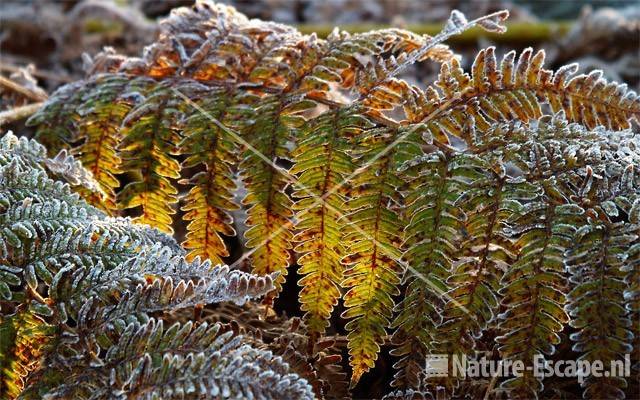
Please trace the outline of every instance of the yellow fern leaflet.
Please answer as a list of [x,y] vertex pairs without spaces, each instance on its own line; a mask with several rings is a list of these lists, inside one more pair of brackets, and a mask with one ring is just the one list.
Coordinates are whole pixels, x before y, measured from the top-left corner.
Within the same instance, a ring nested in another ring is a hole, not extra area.
[[118,196],[122,209],[141,207],[141,214],[135,218],[136,222],[147,224],[166,232],[173,232],[172,223],[172,216],[175,212],[173,206],[177,201],[177,190],[172,181],[180,177],[180,165],[173,155],[177,153],[177,145],[180,139],[179,129],[176,125],[181,113],[180,108],[186,106],[180,98],[175,98],[169,85],[153,83],[141,78],[142,85],[150,85],[149,91],[140,104],[136,105],[123,121],[123,139],[119,146],[123,172],[131,172],[135,174],[134,181],[126,185]]
[[297,176],[299,184],[295,186],[294,198],[298,199],[293,208],[298,211],[296,228],[298,232],[294,238],[297,243],[295,251],[301,254],[299,260],[301,277],[299,284],[302,288],[300,295],[301,309],[306,312],[305,317],[311,330],[318,333],[324,332],[333,309],[340,297],[339,285],[342,281],[344,268],[340,262],[345,253],[344,245],[341,240],[342,234],[342,224],[339,220],[342,214],[344,199],[343,193],[338,187],[354,170],[349,151],[350,141],[366,129],[371,127],[371,123],[354,110],[338,111],[325,112],[302,130],[298,146],[293,153],[295,164],[290,172]]

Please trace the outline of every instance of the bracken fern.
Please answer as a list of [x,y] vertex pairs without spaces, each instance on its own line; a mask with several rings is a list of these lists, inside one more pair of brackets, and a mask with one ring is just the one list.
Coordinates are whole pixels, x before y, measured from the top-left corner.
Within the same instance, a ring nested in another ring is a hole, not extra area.
[[[167,398],[188,395],[218,397],[314,397],[307,382],[290,371],[288,364],[270,352],[252,347],[232,332],[223,332],[220,324],[176,323],[164,328],[163,313],[202,304],[231,300],[240,304],[272,290],[274,275],[260,277],[198,260],[188,262],[179,246],[169,237],[151,228],[132,224],[130,220],[111,218],[86,203],[65,184],[50,178],[60,167],[59,162],[53,171],[44,167],[50,163],[41,145],[14,137],[10,132],[0,140],[0,175],[7,178],[1,180],[0,289],[3,316],[0,322],[2,380],[0,384],[3,396],[26,398]],[[23,175],[33,179],[10,179]],[[75,167],[71,159],[66,158],[70,168]],[[70,174],[70,182],[80,178]]]
[[[204,257],[216,265],[230,256],[225,242],[241,223],[251,272],[275,280],[265,302],[270,305],[283,287],[290,265],[297,264],[308,357],[329,329],[334,307],[343,308],[352,387],[374,366],[383,345],[389,346],[396,361],[393,398],[441,395],[452,396],[491,391],[529,399],[545,393],[543,380],[529,372],[495,383],[425,378],[425,356],[439,353],[474,355],[475,350],[495,350],[494,355],[531,365],[534,359],[556,357],[558,347],[570,341],[581,358],[609,362],[637,352],[640,143],[633,124],[640,120],[640,99],[623,84],[604,80],[600,71],[577,75],[578,65],[544,69],[544,51],[507,52],[499,63],[493,46],[479,51],[469,73],[442,41],[475,25],[494,32],[504,32],[505,10],[471,21],[455,10],[440,34],[429,38],[394,28],[353,35],[336,30],[325,40],[279,24],[248,19],[229,7],[199,0],[192,8],[179,8],[160,24],[160,37],[137,59],[106,52],[97,55],[87,80],[60,88],[31,120],[52,155],[67,148],[93,173],[79,193],[92,204],[115,215],[108,224],[89,225],[104,215],[67,192],[38,211],[51,227],[32,229],[24,223],[24,202],[43,194],[34,189],[30,195],[7,194],[1,238],[16,249],[32,245],[21,241],[79,227],[63,235],[97,272],[113,268],[86,247],[87,238],[121,229],[101,245],[116,249],[125,267],[132,248],[115,246],[120,233],[142,246],[166,236],[129,225],[117,218],[124,213],[167,233],[186,220],[185,264]],[[23,261],[7,273],[18,267],[32,289],[61,271],[69,260],[44,245],[38,248],[51,263]],[[624,377],[585,379],[584,397],[623,397],[631,392]],[[413,63],[430,61],[442,64],[437,80],[423,89],[400,78],[400,74]],[[207,352],[199,365],[184,361],[196,377],[217,358]],[[168,274],[149,284],[178,290],[177,275]],[[137,383],[115,372],[114,382],[137,394]],[[123,367],[127,370],[151,371],[145,360]],[[136,333],[142,327],[122,325],[113,334]],[[232,221],[237,209],[246,212],[246,221]],[[87,371],[87,380],[101,383],[99,374]],[[1,293],[14,293],[11,279]],[[240,201],[234,199],[239,187],[246,193]],[[246,354],[262,367],[262,357]]]

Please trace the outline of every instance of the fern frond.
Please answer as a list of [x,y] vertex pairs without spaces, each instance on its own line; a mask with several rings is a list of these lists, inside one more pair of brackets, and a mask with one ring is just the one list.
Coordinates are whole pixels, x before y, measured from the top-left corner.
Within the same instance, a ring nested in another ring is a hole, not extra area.
[[478,130],[485,131],[493,123],[514,120],[526,122],[543,116],[542,105],[548,103],[553,112],[564,111],[568,120],[593,128],[599,125],[612,129],[624,129],[629,127],[629,120],[640,120],[640,98],[623,84],[609,83],[604,80],[600,71],[595,71],[587,75],[583,74],[570,78],[577,71],[577,65],[573,64],[559,69],[554,73],[543,68],[545,53],[541,50],[534,54],[530,48],[525,50],[515,63],[515,51],[505,54],[499,68],[495,55],[495,49],[491,47],[480,52],[476,58],[470,75],[462,70],[458,60],[454,59],[443,65],[435,88],[430,86],[425,93],[417,92],[408,102],[407,112],[410,120],[417,121],[424,119],[435,139],[443,143],[448,143],[448,134],[464,138],[463,129],[468,116],[472,117]]
[[[420,44],[415,42],[399,46],[395,45],[394,49],[399,47],[403,50],[397,54],[393,54],[389,57],[375,57],[371,66],[366,67],[356,81],[363,103],[371,107],[367,111],[374,115],[379,116],[381,111],[390,110],[400,103],[402,98],[406,97],[405,91],[408,86],[405,81],[395,79],[404,69],[418,61],[433,57],[437,60],[442,50],[441,43],[450,37],[459,34],[468,29],[477,25],[489,31],[502,31],[506,29],[501,24],[509,15],[508,11],[504,10],[470,21],[459,11],[453,10],[443,30],[434,37],[427,37],[422,39]],[[457,57],[449,56],[448,61],[452,60]],[[370,35],[377,33],[373,31]]]
[[[552,117],[544,117],[537,121],[533,129],[522,126],[509,130],[501,140],[519,142],[517,146],[500,150],[491,150],[498,156],[504,157],[505,161],[512,163],[521,170],[527,181],[537,181],[551,177],[559,177],[562,182],[571,182],[574,187],[581,184],[586,168],[590,168],[597,174],[620,175],[629,164],[634,164],[640,161],[636,151],[638,137],[630,131],[611,131],[599,129],[589,131],[577,124],[568,124],[562,112]],[[573,195],[573,191],[568,191],[566,195]]]
[[[63,182],[54,182],[46,188],[40,186],[36,192],[28,189],[33,189],[41,177],[48,176],[55,178],[61,178],[73,187],[81,186],[92,191],[99,191],[100,189],[92,174],[83,168],[82,164],[69,155],[66,149],[61,150],[54,158],[48,158],[46,150],[42,145],[35,141],[23,137],[19,138],[9,132],[0,139],[0,166],[12,165],[15,167],[4,170],[7,174],[6,178],[12,180],[13,189],[6,194],[16,200],[16,196],[29,197],[37,197],[42,191],[53,190],[65,190]],[[34,176],[30,178],[22,169],[30,169]],[[27,181],[22,186],[16,181],[20,179],[18,175]],[[77,203],[68,198],[66,199],[73,203]],[[45,185],[41,181],[39,185]],[[46,175],[41,174],[46,171]]]
[[351,140],[373,124],[353,110],[325,112],[304,128],[300,135],[298,145],[293,154],[295,164],[290,171],[298,179],[292,196],[298,199],[292,208],[297,211],[296,235],[293,239],[297,244],[294,250],[301,255],[298,261],[300,266],[299,273],[303,276],[298,283],[302,287],[299,297],[302,310],[306,312],[305,319],[311,331],[319,334],[324,332],[333,309],[340,297],[339,287],[343,278],[343,268],[340,260],[346,255],[344,245],[341,241],[341,224],[339,220],[345,197],[338,187],[355,168],[348,152]]
[[133,323],[116,330],[117,341],[108,351],[102,364],[74,371],[68,378],[76,384],[62,384],[47,395],[48,399],[65,398],[87,398],[104,399],[133,397],[146,399],[161,398],[181,398],[185,396],[227,397],[232,396],[251,398],[289,398],[312,399],[314,395],[306,381],[289,372],[288,365],[268,351],[254,349],[247,345],[243,345],[240,337],[233,337],[231,332],[220,334],[220,326],[203,324],[195,326],[190,322],[183,325],[175,324],[165,329],[162,322],[151,319],[142,325]]
[[[386,90],[384,87],[387,79],[393,80],[392,71],[398,64],[396,57],[405,60],[408,54],[413,54],[429,45],[429,50],[420,59],[434,58],[439,59],[448,59],[454,56],[445,46],[434,43],[432,38],[418,36],[409,32],[397,29],[389,29],[352,35],[336,30],[328,37],[313,67],[308,69],[310,73],[302,78],[300,85],[300,90],[308,93],[309,97],[319,100],[324,99],[330,99],[330,84],[339,84],[341,88],[357,92],[362,99],[374,93],[381,97]],[[364,108],[368,112],[375,109]],[[394,81],[399,84],[404,82]]]
[[64,86],[49,97],[47,103],[35,114],[27,121],[27,126],[38,126],[36,137],[38,141],[46,146],[49,155],[55,155],[61,150],[69,147],[79,139],[75,124],[81,118],[78,114],[78,108],[83,102],[83,95],[92,88],[93,84],[83,81],[79,81]]
[[447,302],[443,311],[443,323],[438,329],[438,336],[442,342],[437,345],[445,354],[471,355],[476,347],[476,341],[494,318],[498,310],[500,282],[503,274],[513,262],[517,253],[510,239],[505,233],[507,222],[521,207],[520,200],[529,200],[537,193],[537,188],[520,179],[509,177],[501,164],[492,165],[481,160],[482,172],[469,176],[471,180],[467,191],[455,202],[468,214],[464,226],[464,239],[461,247],[459,261],[446,281],[451,289],[447,294]]
[[[211,2],[197,1],[190,7],[183,7],[172,10],[169,16],[160,22],[162,33],[168,37],[175,35],[187,54],[191,54],[206,42],[210,33],[213,42],[224,39],[224,35],[235,32],[239,27],[243,27],[250,20],[245,16],[238,12],[232,7]],[[224,21],[224,23],[212,23],[215,21]]]
[[62,177],[72,186],[88,190],[93,194],[104,197],[104,193],[99,184],[94,178],[93,174],[85,169],[80,161],[77,160],[64,149],[53,158],[46,158],[42,160],[48,171],[55,177]]
[[[631,359],[632,363],[632,377],[627,381],[631,388],[634,384],[634,380],[637,382],[640,377],[640,330],[637,325],[633,326],[633,322],[640,320],[640,240],[636,240],[627,251],[628,258],[625,264],[621,269],[626,274],[624,279],[626,286],[624,294],[625,304],[628,314],[628,318],[632,321],[631,331],[633,335]],[[636,234],[640,238],[640,231]]]
[[51,233],[40,236],[38,240],[26,242],[22,247],[13,250],[10,260],[17,275],[13,286],[20,286],[22,281],[20,274],[24,279],[25,283],[34,290],[42,283],[48,286],[56,283],[55,275],[69,263],[83,265],[94,265],[99,264],[109,268],[113,268],[130,257],[134,256],[141,246],[141,242],[114,232],[109,233],[92,224],[73,227],[60,227]]
[[12,248],[18,249],[22,247],[25,240],[35,240],[62,227],[72,228],[81,225],[91,218],[95,218],[97,210],[93,209],[86,205],[71,205],[55,199],[47,202],[33,204],[29,197],[20,204],[13,206],[0,215],[0,258],[7,258]]
[[398,288],[404,269],[401,259],[404,221],[401,212],[402,197],[399,191],[405,183],[397,174],[397,167],[403,162],[419,154],[421,149],[411,139],[399,144],[381,158],[379,153],[405,132],[398,130],[390,130],[383,127],[365,130],[357,140],[359,149],[354,151],[358,164],[368,166],[351,181],[347,200],[344,207],[346,215],[338,221],[343,224],[342,241],[346,243],[345,256],[342,261],[346,268],[341,286],[348,290],[343,296],[345,309],[341,317],[352,320],[346,324],[352,374],[352,387],[356,384],[362,375],[373,367],[386,333],[385,328],[389,326],[394,304],[392,297],[401,293]]
[[[631,331],[634,337],[632,342],[633,350],[631,354],[631,359],[633,363],[632,378],[628,380],[629,386],[634,385],[634,379],[637,383],[640,376],[640,329],[633,325],[633,321],[640,320],[640,229],[635,232],[636,238],[626,252],[627,258],[624,265],[621,267],[621,271],[625,273],[624,279],[626,286],[624,294],[625,303],[625,307],[628,313],[628,317],[632,322]],[[630,222],[637,226],[640,222],[640,201],[636,195],[634,201],[629,202],[630,206],[626,211]]]
[[402,259],[409,265],[404,278],[407,284],[404,296],[396,307],[396,317],[392,325],[396,329],[392,337],[392,343],[396,346],[390,354],[401,358],[394,366],[398,371],[391,385],[412,388],[420,388],[420,373],[424,366],[426,355],[434,348],[432,343],[436,341],[436,328],[441,322],[441,315],[445,300],[443,296],[448,290],[446,280],[450,273],[464,216],[455,205],[456,200],[464,190],[465,182],[461,179],[454,179],[458,174],[463,176],[473,169],[473,164],[463,156],[458,157],[435,151],[406,164],[403,168],[410,178],[405,201],[407,214],[410,219],[404,230],[404,245],[406,249]]
[[0,392],[7,398],[17,398],[23,390],[26,377],[40,366],[40,358],[52,335],[54,328],[36,315],[27,310],[21,310],[12,315],[8,316],[3,315],[0,321],[0,377]]
[[[609,223],[605,222],[585,225],[577,232],[575,244],[569,253],[568,262],[569,269],[572,274],[571,281],[576,285],[568,296],[567,310],[572,318],[569,325],[579,330],[570,337],[575,343],[572,350],[582,354],[580,358],[592,362],[599,359],[604,365],[610,365],[611,361],[619,360],[624,361],[624,356],[632,351],[631,340],[634,334],[630,331],[633,321],[627,318],[627,312],[624,307],[624,272],[620,270],[624,259],[624,252],[635,237],[629,234],[632,227],[621,223]],[[587,376],[582,384],[585,398],[600,398],[621,399],[625,397],[623,390],[628,385],[623,377],[599,377]]]
[[310,345],[313,338],[308,335],[306,325],[297,318],[292,318],[289,323],[276,328],[284,331],[268,344],[267,348],[279,355],[290,365],[291,369],[307,380],[313,387],[317,397],[329,399],[340,399],[348,397],[348,378],[340,362],[342,358],[340,348],[335,345],[336,341],[331,338],[324,338]]
[[[208,263],[188,263],[180,256],[171,257],[169,249],[155,246],[147,249],[114,268],[106,268],[102,262],[94,263],[86,262],[80,267],[68,264],[55,274],[48,295],[55,302],[58,314],[72,317],[85,329],[96,329],[95,322],[99,326],[108,325],[117,319],[131,315],[141,315],[190,307],[200,304],[208,304],[225,301],[232,301],[237,304],[244,304],[248,299],[258,297],[273,289],[273,276],[258,277],[223,266],[212,269]],[[119,299],[117,305],[112,305],[114,296]],[[142,275],[139,271],[146,271]]]
[[281,276],[276,282],[278,293],[289,265],[292,235],[292,201],[285,191],[290,181],[285,169],[277,165],[279,160],[288,160],[290,157],[287,145],[295,133],[291,132],[304,123],[304,119],[297,114],[305,110],[297,107],[297,102],[292,103],[281,97],[268,95],[258,101],[254,107],[256,119],[251,127],[245,133],[247,142],[253,147],[244,151],[240,167],[242,179],[248,193],[241,203],[248,207],[246,223],[248,229],[245,233],[246,246],[251,249],[251,260],[253,267],[253,272],[261,275],[279,271]]
[[[160,40],[152,46],[143,59],[129,65],[123,65],[123,70],[129,69],[135,72],[157,77],[164,77],[181,74],[199,81],[241,81],[247,78],[267,53],[286,41],[295,40],[301,36],[294,28],[275,23],[249,19],[231,7],[199,0],[193,7],[174,10],[169,17],[160,23]],[[227,60],[224,64],[219,60]]]
[[[568,297],[567,311],[572,318],[569,324],[578,330],[571,337],[574,352],[582,353],[581,359],[593,362],[598,359],[605,365],[612,365],[614,361],[623,362],[633,349],[632,342],[634,335],[633,305],[625,307],[629,291],[633,289],[633,284],[628,285],[624,280],[633,277],[624,272],[632,272],[635,264],[633,243],[637,241],[640,228],[633,206],[639,194],[640,177],[633,173],[633,163],[625,168],[616,168],[616,161],[626,162],[627,158],[609,160],[605,168],[596,175],[588,168],[578,194],[579,201],[589,207],[587,213],[590,217],[586,224],[579,228],[574,243],[567,256],[568,269],[574,286]],[[624,376],[587,376],[581,385],[584,389],[583,398],[625,398],[624,390],[628,385]],[[628,217],[627,221],[614,222],[624,212]],[[640,161],[636,154],[635,165]]]
[[0,179],[2,190],[0,192],[0,210],[6,210],[14,204],[17,204],[29,198],[31,202],[44,203],[49,200],[54,199],[63,201],[69,204],[79,205],[81,202],[79,195],[71,191],[70,187],[64,184],[60,181],[54,182],[50,180],[48,174],[43,170],[26,170],[21,166],[17,158],[8,165],[0,167]]
[[230,324],[234,332],[243,336],[250,344],[260,348],[268,349],[288,363],[292,371],[306,379],[313,388],[317,398],[326,399],[341,399],[348,398],[348,382],[347,375],[340,362],[342,349],[335,338],[325,337],[313,343],[306,324],[298,317],[289,318],[277,314],[270,309],[266,316],[262,306],[249,302],[241,306],[228,303],[223,303],[203,309],[200,320],[212,323]]
[[[273,290],[274,275],[259,277],[225,267],[211,268],[209,261],[186,262],[183,250],[149,243],[154,234],[147,228],[134,226],[126,219],[113,219],[70,195],[71,205],[64,199],[46,198],[40,194],[8,205],[0,214],[4,249],[1,271],[3,289],[22,286],[21,274],[28,285],[19,296],[5,296],[4,302],[17,311],[1,321],[3,382],[16,394],[22,389],[23,378],[27,380],[26,394],[34,397],[36,392],[47,398],[111,398],[125,395],[168,398],[198,392],[215,396],[233,396],[313,398],[311,388],[304,379],[290,372],[287,364],[267,351],[253,349],[236,338],[230,345],[228,335],[222,340],[204,324],[194,327],[191,321],[183,326],[175,325],[166,332],[149,314],[220,301],[233,301],[239,304]],[[15,159],[0,165],[0,171],[16,169],[20,172],[43,172],[45,167],[37,167],[26,141],[12,141],[0,141],[0,160]],[[58,330],[47,333],[57,344],[45,349],[38,343],[43,337],[39,328],[49,326],[47,321],[54,323]],[[54,185],[42,177],[35,182],[46,190]],[[0,184],[0,193],[15,189],[3,180]],[[35,317],[23,319],[20,312],[24,308]],[[68,196],[70,187],[64,186],[56,192]],[[64,167],[68,176],[75,170]],[[67,167],[76,165],[65,158]],[[30,189],[38,194],[38,185]]]
[[96,77],[95,84],[96,88],[83,98],[84,103],[77,111],[80,118],[77,124],[78,135],[84,140],[79,145],[73,148],[72,152],[92,174],[99,183],[101,189],[106,195],[103,199],[95,193],[86,193],[82,196],[91,204],[104,210],[110,212],[117,209],[115,190],[121,185],[115,175],[121,173],[120,166],[121,160],[117,153],[117,149],[121,140],[120,125],[130,108],[130,104],[119,99],[130,80],[126,76],[116,75],[105,75]]
[[[540,198],[525,205],[508,221],[515,226],[508,231],[517,236],[515,245],[519,250],[518,259],[504,275],[502,279],[503,287],[500,291],[503,296],[502,303],[507,310],[498,316],[500,321],[498,327],[505,334],[496,338],[501,356],[505,359],[520,360],[526,366],[531,366],[535,356],[552,355],[561,338],[558,334],[569,320],[564,308],[567,281],[563,275],[564,267],[564,253],[569,248],[576,226],[580,225],[583,209],[573,204],[563,204],[563,199],[556,196],[555,181],[551,179],[542,183],[544,191]],[[543,387],[542,382],[529,369],[520,376],[509,379],[502,384],[503,388],[508,390],[512,396],[526,398],[536,398]]]
[[222,258],[229,255],[221,235],[235,236],[230,212],[238,208],[233,199],[234,185],[232,167],[237,161],[237,148],[236,140],[208,119],[212,117],[228,125],[235,120],[243,121],[249,118],[249,113],[240,106],[230,104],[233,100],[230,92],[223,90],[214,91],[210,89],[206,92],[210,99],[205,99],[193,113],[187,118],[183,132],[184,139],[179,143],[180,153],[187,156],[182,165],[183,170],[201,166],[204,170],[196,173],[188,179],[180,182],[192,187],[183,199],[185,204],[181,208],[185,213],[183,219],[189,222],[183,247],[189,251],[188,256],[191,260],[197,256],[211,260],[214,265],[222,262]]
[[140,207],[142,214],[134,219],[134,221],[150,225],[166,232],[172,232],[172,216],[175,212],[173,206],[177,201],[177,190],[171,180],[180,178],[180,164],[171,156],[177,153],[177,145],[181,138],[176,125],[182,114],[180,109],[186,107],[181,98],[175,96],[170,84],[157,84],[145,78],[141,78],[137,85],[149,88],[141,103],[136,105],[123,121],[123,139],[119,145],[120,156],[122,160],[121,168],[122,172],[134,172],[139,177],[126,185],[118,195],[118,200],[124,209]]
[[[260,83],[270,88],[277,88],[290,92],[298,86],[302,92],[313,93],[312,97],[325,98],[326,84],[330,82],[340,82],[344,88],[352,88],[359,79],[360,74],[369,68],[362,58],[371,57],[382,60],[408,53],[412,53],[431,42],[431,38],[398,29],[390,29],[351,35],[345,32],[334,32],[325,41],[313,36],[303,36],[293,28],[273,23],[248,19],[231,8],[201,1],[193,9],[176,11],[167,19],[161,22],[161,38],[147,53],[144,59],[121,66],[123,71],[159,77],[173,75],[179,71],[192,78],[204,82],[215,81]],[[419,58],[449,59],[453,54],[443,45],[434,45]],[[224,63],[217,62],[224,59],[229,61]]]
[[273,289],[274,281],[277,277],[277,273],[263,276],[257,276],[237,270],[230,270],[228,266],[211,267],[210,261],[201,262],[198,258],[191,262],[187,262],[182,255],[177,255],[169,248],[152,247],[134,258],[130,259],[121,266],[124,269],[130,269],[134,271],[144,270],[146,279],[155,285],[158,280],[163,286],[164,290],[171,287],[171,279],[175,280],[177,289],[171,297],[172,301],[186,302],[183,292],[178,297],[178,291],[185,289],[179,286],[189,286],[191,281],[194,287],[192,296],[201,296],[196,300],[188,300],[193,303],[215,303],[223,301],[232,301],[238,304],[244,304],[248,299],[258,297]]
[[42,168],[41,163],[42,159],[47,157],[46,148],[34,140],[30,140],[25,137],[17,137],[10,130],[0,138],[0,165],[4,166],[12,162],[16,162],[21,166],[27,165],[36,169]]

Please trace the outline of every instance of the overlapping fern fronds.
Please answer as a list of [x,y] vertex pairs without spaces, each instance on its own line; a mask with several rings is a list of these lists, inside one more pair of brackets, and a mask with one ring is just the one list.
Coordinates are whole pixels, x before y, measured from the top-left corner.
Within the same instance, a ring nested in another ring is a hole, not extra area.
[[[553,180],[543,182],[544,191],[540,200],[536,199],[522,208],[520,212],[511,217],[511,222],[526,227],[521,231],[513,232],[519,236],[515,244],[520,250],[517,260],[503,276],[502,303],[507,309],[500,317],[501,321],[499,327],[506,334],[496,338],[502,356],[506,359],[522,360],[528,368],[533,366],[535,356],[553,354],[561,338],[558,334],[569,319],[564,309],[566,280],[563,276],[563,255],[569,246],[582,209],[576,205],[566,204],[560,199],[548,198],[554,184]],[[503,382],[504,387],[510,389],[514,395],[523,398],[531,398],[543,388],[530,370],[522,375]]]
[[[220,325],[175,324],[165,329],[161,320],[162,312],[222,301],[244,302],[271,291],[275,275],[259,277],[222,266],[213,268],[208,261],[186,261],[183,252],[171,238],[149,227],[133,225],[130,220],[110,218],[72,193],[69,185],[48,177],[60,171],[60,165],[45,158],[43,147],[36,143],[18,139],[10,133],[0,139],[0,175],[8,178],[0,180],[0,247],[2,318],[0,322],[2,387],[3,396],[26,398],[123,398],[131,397],[162,398],[180,397],[187,393],[215,396],[312,398],[311,388],[305,380],[290,372],[287,363],[270,352],[253,348],[231,333],[220,334]],[[68,173],[72,183],[81,177]],[[10,179],[22,175],[33,179]],[[44,168],[52,162],[54,168]]]
[[512,264],[517,253],[514,245],[505,232],[509,220],[521,207],[519,200],[528,200],[537,193],[537,189],[522,179],[508,177],[503,164],[478,164],[479,168],[474,171],[468,189],[455,201],[461,208],[468,210],[467,219],[464,223],[464,237],[460,248],[462,253],[459,264],[453,268],[447,282],[452,289],[447,293],[448,299],[442,312],[443,322],[439,329],[440,348],[449,354],[472,355],[476,348],[476,341],[495,318],[498,310],[498,291],[501,287],[500,281],[506,269]]
[[[640,160],[636,155],[633,165],[613,163],[588,169],[578,193],[580,201],[586,209],[589,216],[586,224],[579,228],[575,237],[575,243],[568,255],[567,265],[570,272],[573,289],[568,295],[567,309],[571,318],[570,325],[578,331],[570,336],[574,344],[572,349],[581,354],[581,358],[592,362],[599,360],[605,364],[624,363],[634,350],[632,341],[638,330],[632,307],[625,308],[625,304],[633,290],[633,283],[625,280],[638,273],[634,244],[638,241],[639,225],[633,207],[637,202],[640,180],[634,169]],[[595,398],[622,398],[628,385],[625,377],[615,376],[593,377],[589,375],[582,384],[584,397]],[[627,215],[628,221],[616,221],[622,214]],[[627,138],[618,136],[617,139],[624,142]]]
[[436,327],[442,323],[443,296],[448,290],[446,280],[452,267],[460,229],[464,218],[455,205],[456,200],[463,188],[464,182],[453,178],[458,172],[467,171],[469,166],[463,158],[457,159],[452,155],[441,152],[434,152],[404,166],[410,178],[410,190],[405,199],[407,208],[408,222],[404,229],[405,251],[403,258],[411,269],[404,274],[407,284],[403,298],[396,307],[397,314],[392,326],[396,328],[392,340],[396,347],[391,354],[401,357],[395,366],[398,370],[393,385],[415,388],[421,387],[420,373],[432,342],[436,339],[435,334]]
[[[282,289],[290,264],[298,264],[301,310],[311,337],[308,348],[322,341],[335,307],[343,299],[353,386],[373,366],[389,333],[396,373],[393,385],[412,397],[442,390],[449,396],[476,390],[453,379],[432,381],[424,378],[427,354],[471,354],[480,347],[491,350],[495,341],[501,357],[531,362],[534,357],[553,355],[564,331],[570,329],[575,351],[616,361],[638,341],[630,336],[632,318],[637,318],[637,281],[640,145],[631,125],[640,119],[640,99],[623,84],[606,81],[598,71],[578,75],[574,64],[551,71],[544,68],[544,51],[507,52],[499,63],[493,46],[480,51],[468,73],[459,59],[441,42],[473,25],[500,32],[505,11],[470,21],[454,11],[441,34],[426,38],[396,28],[354,35],[337,30],[324,40],[278,24],[248,19],[231,8],[199,0],[192,8],[177,9],[162,23],[159,39],[139,58],[127,58],[107,52],[97,56],[88,79],[59,90],[32,120],[54,152],[68,146],[93,173],[102,195],[80,190],[95,205],[119,215],[127,208],[138,220],[168,232],[182,220],[188,221],[183,245],[191,262],[200,256],[218,264],[230,256],[224,238],[235,235],[234,223],[246,225],[245,243],[253,273],[276,278],[267,303]],[[0,232],[5,243],[21,243],[21,238],[41,238],[79,226],[83,229],[63,233],[70,247],[100,270],[112,268],[86,249],[86,242],[116,223],[127,233],[127,223],[115,218],[106,225],[91,225],[100,213],[65,191],[59,203],[39,210],[47,226],[30,230],[20,195],[7,194],[13,211],[2,216],[6,226]],[[43,263],[20,260],[31,286],[51,280],[69,260],[42,245]],[[437,81],[422,90],[399,77],[412,63],[429,60],[442,63]],[[497,385],[512,396],[536,397],[544,390],[542,381],[527,373]],[[586,380],[585,395],[622,397],[624,379]],[[165,236],[137,227],[136,246]],[[596,326],[608,350],[596,352],[592,345]],[[246,222],[231,219],[237,208],[247,213]],[[234,200],[237,185],[247,191],[241,201]],[[40,173],[29,184],[40,185],[45,176]],[[136,252],[125,245],[118,254]],[[35,254],[28,246],[16,253]]]

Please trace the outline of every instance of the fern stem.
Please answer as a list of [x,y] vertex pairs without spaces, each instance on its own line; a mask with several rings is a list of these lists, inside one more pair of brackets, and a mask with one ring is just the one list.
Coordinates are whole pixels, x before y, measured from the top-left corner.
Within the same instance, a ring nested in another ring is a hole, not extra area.
[[0,126],[26,118],[37,112],[44,104],[44,102],[40,102],[14,108],[6,111],[0,112]]
[[6,88],[22,95],[36,102],[41,102],[47,100],[47,96],[45,92],[40,93],[25,87],[15,82],[0,75],[0,86],[4,86]]
[[[506,44],[521,43],[530,44],[552,40],[569,32],[574,24],[574,21],[539,21],[535,22],[528,21],[524,22],[506,22],[507,31],[499,34],[488,32],[478,27],[474,27],[448,39],[449,43],[469,45],[477,43],[479,39],[486,38],[492,42]],[[417,24],[409,23],[403,28],[421,35],[435,36],[442,31],[443,25],[438,23],[423,23]],[[326,37],[334,30],[334,25],[308,23],[296,25],[301,32],[307,34],[315,33],[320,37]],[[390,25],[370,23],[359,23],[357,24],[347,24],[340,26],[346,31],[352,33],[360,33],[390,28]]]

